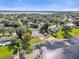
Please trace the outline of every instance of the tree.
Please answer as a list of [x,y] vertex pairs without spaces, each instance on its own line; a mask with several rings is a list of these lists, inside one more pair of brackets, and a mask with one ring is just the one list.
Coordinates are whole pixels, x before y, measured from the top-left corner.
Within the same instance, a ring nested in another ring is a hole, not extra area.
[[[24,52],[28,51],[27,52],[30,50],[30,46],[29,42],[31,39],[31,34],[28,32],[27,32],[23,33],[23,35],[21,37],[21,39],[16,39],[14,42],[12,39],[12,43],[13,44],[9,45],[9,49],[12,49],[10,50],[14,49],[14,53],[18,53],[17,54],[19,58],[20,52],[21,51],[23,50]],[[22,34],[22,33],[21,32],[21,34]],[[16,48],[13,48],[14,47]]]
[[64,32],[63,36],[66,37],[70,36],[69,31],[71,31],[71,28],[68,26],[63,26],[62,31],[64,31]]
[[46,23],[41,27],[40,32],[43,33],[48,33],[48,29],[49,25],[50,24]]
[[18,29],[17,28],[16,33],[20,39],[22,39],[22,35],[23,31],[22,29]]
[[74,23],[76,26],[77,27],[79,27],[79,20],[76,20]]
[[25,50],[27,54],[28,53],[32,52],[32,49],[30,47],[30,43],[29,43],[32,37],[30,32],[26,32],[24,33],[22,38],[23,38],[22,42],[22,46],[24,50],[24,52]]
[[21,39],[17,39],[14,41],[13,39],[12,42],[8,47],[9,47],[9,50],[13,50],[13,54],[17,54],[18,58],[20,57],[20,52],[22,48],[22,40]]
[[25,32],[23,35],[23,39],[28,40],[32,39],[31,38],[31,34],[29,32]]
[[40,26],[38,24],[34,24],[30,26],[33,28],[38,28]]

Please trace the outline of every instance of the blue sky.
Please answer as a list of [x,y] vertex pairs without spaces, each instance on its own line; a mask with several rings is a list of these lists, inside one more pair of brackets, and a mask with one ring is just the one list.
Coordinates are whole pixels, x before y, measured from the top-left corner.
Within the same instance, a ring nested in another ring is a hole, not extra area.
[[78,11],[79,9],[79,0],[0,0],[0,10],[20,10],[33,11],[56,11],[54,10],[58,11],[60,10],[63,11],[61,10],[72,11]]

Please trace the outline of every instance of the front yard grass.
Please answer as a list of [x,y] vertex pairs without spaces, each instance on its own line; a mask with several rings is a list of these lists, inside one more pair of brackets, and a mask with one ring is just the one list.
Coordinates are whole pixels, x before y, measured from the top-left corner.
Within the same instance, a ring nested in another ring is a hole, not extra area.
[[13,35],[9,33],[2,33],[4,34],[0,33],[0,38],[5,37],[9,37]]
[[8,36],[12,36],[12,34],[6,33],[4,33],[3,36],[10,37]]
[[53,34],[57,37],[55,38],[62,39],[63,37],[63,32],[64,31],[60,30],[58,31],[54,33]]
[[75,36],[79,36],[79,29],[77,28],[73,28],[71,31],[70,33],[69,31],[70,35]]
[[8,48],[8,46],[1,46],[0,49],[0,59],[4,59],[6,57],[10,55],[12,55],[12,50],[11,52]]
[[30,47],[31,46],[37,43],[42,42],[42,41],[37,35],[34,39],[30,40],[29,45],[30,43]]

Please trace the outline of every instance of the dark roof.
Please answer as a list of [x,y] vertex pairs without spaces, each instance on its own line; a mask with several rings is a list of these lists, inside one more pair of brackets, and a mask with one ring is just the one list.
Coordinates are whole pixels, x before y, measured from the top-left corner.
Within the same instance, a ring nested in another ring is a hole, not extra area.
[[51,32],[55,32],[59,30],[59,28],[57,27],[52,28],[50,30]]

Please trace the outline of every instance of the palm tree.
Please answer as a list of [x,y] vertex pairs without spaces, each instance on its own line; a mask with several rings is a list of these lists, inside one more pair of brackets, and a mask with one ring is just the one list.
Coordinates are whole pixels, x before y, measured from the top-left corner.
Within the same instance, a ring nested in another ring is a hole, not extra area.
[[[21,36],[21,39],[20,38],[15,40],[12,40],[12,42],[11,45],[9,45],[9,48],[10,50],[15,50],[12,52],[15,54],[17,53],[18,59],[20,56],[19,56],[21,51],[23,54],[25,54],[25,52],[28,52],[28,49],[30,49],[29,47],[30,47],[29,41],[31,40],[31,34],[28,32],[23,33],[23,35]],[[23,52],[24,52],[24,53]]]
[[22,47],[22,40],[20,39],[16,39],[14,42],[12,39],[12,43],[8,46],[9,48],[9,50],[13,50],[13,54],[16,54],[17,52],[18,59],[19,59],[20,51]]
[[17,39],[15,43],[17,47],[17,53],[18,59],[19,59],[20,51],[20,50],[22,47],[22,40],[21,39]]

